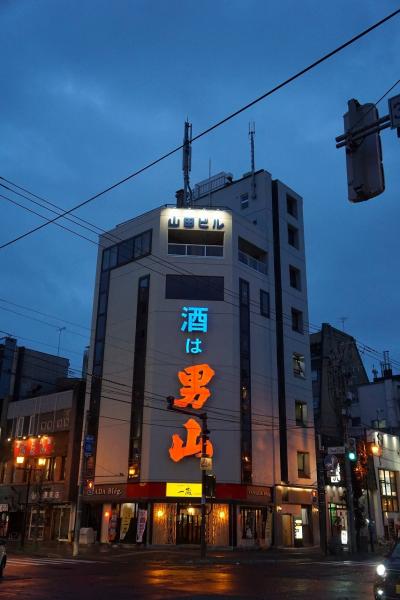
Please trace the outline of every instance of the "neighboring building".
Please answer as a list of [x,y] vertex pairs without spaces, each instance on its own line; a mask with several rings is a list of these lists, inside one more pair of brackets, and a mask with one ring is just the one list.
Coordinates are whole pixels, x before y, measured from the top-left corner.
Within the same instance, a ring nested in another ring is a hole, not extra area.
[[236,181],[223,173],[195,186],[192,208],[161,207],[122,224],[101,237],[96,276],[88,382],[89,436],[94,436],[95,450],[87,457],[84,525],[96,528],[100,542],[141,540],[145,526],[144,539],[153,544],[198,543],[200,534],[200,419],[168,411],[166,397],[172,395],[177,406],[208,414],[209,441],[207,447],[217,481],[216,496],[207,518],[208,544],[222,546],[310,545],[319,543],[316,477],[309,343],[306,327],[308,316],[302,198],[264,170]]
[[351,407],[352,420],[354,427],[365,428],[375,428],[388,433],[400,435],[400,375],[393,375],[391,368],[382,371],[382,377],[375,376],[373,382],[359,386],[357,392],[358,402]]
[[337,539],[345,542],[347,537],[339,534],[349,531],[346,490],[344,455],[338,456],[338,466],[331,472],[326,470],[324,463],[328,447],[344,446],[346,435],[353,435],[352,425],[360,422],[356,419],[350,420],[351,411],[357,402],[357,386],[368,383],[368,378],[354,338],[350,335],[333,327],[327,323],[323,323],[320,332],[310,334],[312,387],[313,393],[315,431],[317,438],[317,455],[320,508],[320,524],[322,547]]
[[11,539],[19,539],[23,533],[25,521],[25,538],[31,540],[71,540],[74,518],[85,393],[85,383],[81,380],[70,380],[59,381],[58,392],[10,402],[8,406],[7,423],[7,438],[2,443],[0,457],[0,536],[7,536]]
[[17,340],[10,337],[4,337],[0,346],[0,441],[4,436],[4,429],[6,424],[8,408],[8,403],[34,396],[50,393],[56,389],[57,379],[68,377],[69,359],[37,351],[17,345]]

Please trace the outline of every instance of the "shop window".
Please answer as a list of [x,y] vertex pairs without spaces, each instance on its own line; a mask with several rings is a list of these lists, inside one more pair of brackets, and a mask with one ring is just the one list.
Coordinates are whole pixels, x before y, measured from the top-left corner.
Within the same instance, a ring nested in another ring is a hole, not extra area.
[[61,459],[60,473],[59,477],[60,481],[64,481],[66,478],[66,456],[62,456]]
[[296,401],[295,404],[295,415],[296,425],[299,426],[305,427],[307,424],[307,403],[302,401]]
[[241,507],[240,510],[241,532],[241,538],[244,540],[255,541],[264,539],[267,519],[267,508],[253,508]]
[[297,455],[298,477],[301,478],[309,478],[310,476],[310,457],[308,452],[297,451]]
[[396,472],[384,469],[379,469],[379,482],[381,495],[382,511],[387,512],[398,512],[399,508],[398,501],[396,479]]
[[305,378],[305,362],[304,355],[294,352],[292,356],[293,372],[294,376],[302,378]]

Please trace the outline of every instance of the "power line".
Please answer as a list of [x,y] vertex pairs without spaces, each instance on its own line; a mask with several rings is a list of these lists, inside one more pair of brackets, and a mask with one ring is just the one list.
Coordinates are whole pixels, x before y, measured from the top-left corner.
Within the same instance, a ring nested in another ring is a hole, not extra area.
[[[351,38],[347,41],[326,54],[258,97],[209,127],[192,138],[192,142],[196,141],[224,124],[294,81],[340,52],[396,16],[400,13],[400,9],[398,9]],[[26,237],[65,216],[92,202],[100,197],[113,190],[171,156],[183,148],[183,143],[179,145],[166,153],[101,191],[51,219],[46,223],[44,223],[28,231],[1,245],[0,249],[7,247]]]

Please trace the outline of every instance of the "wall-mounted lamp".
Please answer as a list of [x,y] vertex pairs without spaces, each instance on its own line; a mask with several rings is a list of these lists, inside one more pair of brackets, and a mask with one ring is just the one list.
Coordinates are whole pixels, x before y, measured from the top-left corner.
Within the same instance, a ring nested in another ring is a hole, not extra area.
[[161,509],[160,508],[157,512],[157,516],[160,520],[164,515],[164,511]]
[[276,507],[276,511],[279,512],[283,511],[282,510],[282,506],[278,505]]
[[189,506],[187,510],[187,511],[189,515],[193,515],[195,511],[195,509],[191,506]]
[[41,457],[39,458],[38,459],[38,466],[45,466],[46,462],[46,458]]
[[16,464],[19,464],[20,465],[24,464],[25,458],[26,457],[21,456],[17,456],[16,459]]
[[105,511],[104,513],[104,517],[107,518],[110,516],[110,512],[109,511]]
[[222,520],[226,519],[225,518],[225,512],[226,511],[223,510],[219,511],[219,518]]

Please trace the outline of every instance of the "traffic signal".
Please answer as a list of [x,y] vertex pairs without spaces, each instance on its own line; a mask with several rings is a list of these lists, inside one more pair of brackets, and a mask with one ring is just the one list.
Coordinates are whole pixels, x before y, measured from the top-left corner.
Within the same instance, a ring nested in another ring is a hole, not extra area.
[[93,495],[94,491],[94,480],[92,479],[87,479],[86,482],[86,491],[87,495]]
[[[361,202],[372,198],[382,193],[385,189],[384,171],[382,161],[382,151],[379,130],[368,135],[368,129],[372,132],[379,118],[377,108],[371,103],[361,105],[357,100],[351,99],[348,103],[348,111],[344,116],[344,128],[347,135],[346,154],[348,193],[348,199],[352,202]],[[365,128],[365,132],[354,135],[354,131]]]
[[354,462],[357,460],[357,456],[356,439],[352,437],[348,437],[347,448],[347,456],[350,461]]
[[216,479],[215,475],[209,474],[207,473],[205,476],[205,497],[208,498],[215,498],[216,486]]

